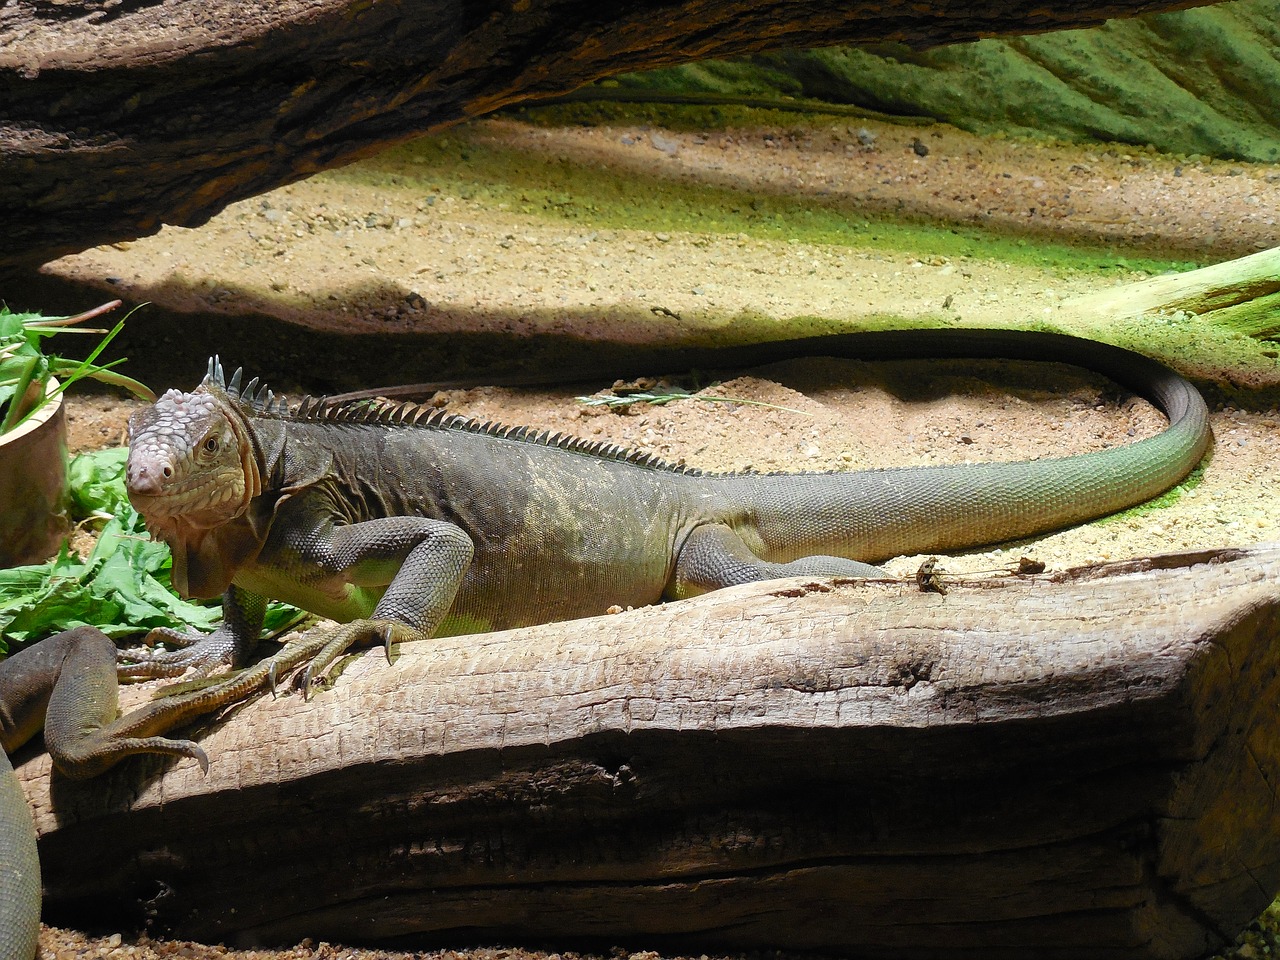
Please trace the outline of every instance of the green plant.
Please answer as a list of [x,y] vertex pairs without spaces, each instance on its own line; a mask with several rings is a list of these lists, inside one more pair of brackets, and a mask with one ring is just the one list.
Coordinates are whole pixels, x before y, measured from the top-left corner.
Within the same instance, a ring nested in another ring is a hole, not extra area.
[[[142,383],[114,371],[124,358],[100,365],[97,360],[105,348],[120,331],[131,312],[111,329],[85,328],[76,325],[120,307],[121,301],[116,300],[80,314],[63,317],[45,317],[37,313],[13,313],[5,305],[0,307],[0,435],[13,430],[69,386],[81,379],[90,378],[120,386],[145,399],[155,400],[154,394]],[[70,360],[43,351],[43,340],[58,333],[96,334],[103,337],[84,361]],[[51,377],[59,381],[56,390],[47,389]]]

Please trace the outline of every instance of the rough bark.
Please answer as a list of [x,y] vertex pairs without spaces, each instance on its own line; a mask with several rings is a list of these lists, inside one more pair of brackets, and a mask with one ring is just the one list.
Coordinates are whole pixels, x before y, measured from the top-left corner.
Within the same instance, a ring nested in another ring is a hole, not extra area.
[[271,4],[218,0],[161,4],[147,0],[15,0],[0,7],[0,215],[6,224],[0,266],[39,263],[65,253],[152,233],[163,224],[197,226],[231,202],[372,153],[385,145],[511,104],[565,91],[612,73],[774,47],[885,40],[928,46],[1002,33],[1022,33],[1093,24],[1107,18],[1196,5],[1196,0],[1057,0],[1053,3],[877,2],[794,3],[781,0],[670,0],[625,4],[556,0],[475,3],[458,0],[293,0]]
[[944,597],[902,582],[768,583],[719,592],[694,601],[565,624],[407,645],[393,666],[371,651],[316,698],[259,699],[198,733],[214,764],[206,777],[191,763],[130,762],[91,783],[49,782],[45,757],[20,769],[38,818],[49,919],[145,916],[158,930],[205,940],[286,942],[307,936],[342,941],[576,941],[729,948],[812,948],[871,957],[1173,958],[1197,956],[1231,937],[1269,903],[1280,883],[1280,711],[1280,546],[1129,562],[1056,576],[1004,577],[952,587]]

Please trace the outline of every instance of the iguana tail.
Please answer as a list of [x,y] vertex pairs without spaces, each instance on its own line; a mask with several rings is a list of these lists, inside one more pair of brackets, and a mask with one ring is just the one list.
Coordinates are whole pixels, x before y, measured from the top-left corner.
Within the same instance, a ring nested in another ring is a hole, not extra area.
[[[820,353],[876,359],[916,357],[995,357],[1066,362],[1099,372],[1150,401],[1170,419],[1168,428],[1156,436],[1127,445],[1086,454],[1030,461],[860,471],[849,473],[724,478],[725,493],[739,515],[750,515],[745,529],[729,520],[762,559],[779,562],[822,553],[874,563],[895,556],[956,549],[1020,538],[1078,523],[1137,504],[1160,494],[1184,478],[1203,457],[1211,440],[1206,403],[1193,385],[1158,362],[1120,348],[1059,334],[984,330],[941,330],[864,334],[816,339],[809,346]],[[801,349],[801,341],[787,344],[787,353]]]

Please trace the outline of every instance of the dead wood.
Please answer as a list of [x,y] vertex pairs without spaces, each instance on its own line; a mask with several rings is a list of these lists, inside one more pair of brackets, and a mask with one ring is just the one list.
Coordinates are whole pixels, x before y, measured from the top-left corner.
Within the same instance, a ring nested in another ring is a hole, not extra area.
[[1167,314],[1186,313],[1205,317],[1214,323],[1228,326],[1244,335],[1273,340],[1280,332],[1280,248],[1271,248],[1250,255],[1182,273],[1164,275],[1074,297],[1063,305],[1068,312],[1082,321],[1100,327],[1111,326],[1145,314]]
[[1081,572],[950,585],[947,595],[920,592],[914,582],[768,583],[718,592],[698,600],[576,622],[405,646],[393,666],[371,651],[310,703],[296,696],[257,700],[197,733],[213,768],[137,759],[89,783],[49,782],[45,756],[21,767],[42,837],[48,919],[145,919],[155,930],[213,942],[291,942],[304,937],[350,942],[601,941],[707,948],[810,948],[875,957],[1192,957],[1231,939],[1280,888],[1280,728],[1280,546],[1116,564]]
[[1196,0],[1056,0],[1050,4],[910,2],[796,4],[775,0],[611,4],[578,0],[519,0],[503,4],[427,0],[289,0],[285,2],[102,0],[13,0],[0,6],[0,218],[5,224],[0,267],[37,264],[65,253],[154,233],[163,223],[195,227],[232,202],[370,154],[392,143],[512,104],[557,94],[610,74],[698,59],[779,47],[884,40],[927,46],[995,35],[1094,25],[1107,18],[1196,5]]

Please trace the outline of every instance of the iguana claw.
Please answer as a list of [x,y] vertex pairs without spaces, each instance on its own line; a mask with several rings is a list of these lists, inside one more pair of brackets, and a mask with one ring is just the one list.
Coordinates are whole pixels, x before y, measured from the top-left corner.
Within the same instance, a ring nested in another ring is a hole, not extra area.
[[392,662],[392,644],[417,637],[417,630],[395,621],[376,619],[359,619],[339,627],[328,641],[313,658],[304,671],[299,683],[306,698],[314,684],[319,683],[327,669],[351,647],[370,645],[379,641],[384,647],[388,662]]

